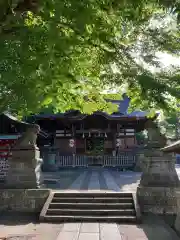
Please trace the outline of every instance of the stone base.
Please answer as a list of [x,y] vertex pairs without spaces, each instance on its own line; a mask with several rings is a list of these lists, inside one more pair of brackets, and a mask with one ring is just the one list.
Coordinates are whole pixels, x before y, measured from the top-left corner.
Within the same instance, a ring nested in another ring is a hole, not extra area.
[[0,189],[0,212],[16,212],[26,214],[26,213],[33,214],[39,214],[41,211],[50,193],[50,189]]
[[163,187],[161,188],[168,186],[166,187],[178,188],[180,186],[179,181],[179,179],[177,175],[176,171],[167,172],[163,172],[161,173],[155,172],[147,172],[142,174],[140,184],[145,187]]
[[31,148],[27,149],[16,149],[12,151],[12,157],[8,158],[9,168],[6,181],[6,188],[22,189],[25,188],[29,189],[30,188],[38,188],[42,185],[43,181],[42,177],[41,168],[43,161],[39,156],[40,154],[38,149],[34,149]]
[[179,235],[180,237],[180,191],[177,191],[176,195],[177,193],[177,214],[174,226],[175,229]]
[[147,167],[143,169],[143,172],[141,178],[140,185],[146,187],[167,187],[178,188],[180,185],[179,179],[175,168],[175,159],[173,159],[172,154],[164,154],[160,151],[157,149],[152,149],[150,153],[150,150],[146,151],[145,162]]
[[139,186],[137,189],[137,196],[139,205],[142,213],[151,213],[160,215],[167,214],[172,215],[177,213],[177,193],[176,195],[177,188],[165,187],[149,187]]

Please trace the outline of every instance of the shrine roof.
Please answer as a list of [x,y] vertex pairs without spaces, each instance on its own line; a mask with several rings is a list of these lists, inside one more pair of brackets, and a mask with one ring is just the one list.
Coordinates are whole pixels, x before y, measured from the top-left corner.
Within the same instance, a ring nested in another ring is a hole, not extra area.
[[[27,127],[31,124],[30,123],[23,121],[20,120],[8,112],[4,112],[0,114],[0,121],[4,121],[5,123],[9,123],[9,124],[14,126],[16,129],[18,133],[22,133],[22,132],[26,131]],[[41,135],[45,137],[46,137],[49,135],[41,129],[39,133],[39,135]],[[2,132],[4,132],[4,129],[2,129]]]
[[[110,114],[103,112],[94,112],[92,115],[94,116],[98,116],[96,115],[102,116],[108,120],[117,120],[130,119],[135,120],[147,119],[148,113],[149,112],[145,112],[135,111],[131,113],[121,114]],[[82,120],[89,116],[91,116],[87,114],[83,114],[79,113],[80,114],[74,114],[74,116],[72,112],[71,113],[51,114],[41,114],[33,115],[34,118],[41,119],[65,119],[65,118],[77,120]]]
[[[130,98],[125,94],[123,94],[122,99],[123,100],[116,100],[106,99],[106,101],[118,105],[118,110],[116,113],[110,114],[103,112],[98,111],[93,113],[92,115],[99,115],[109,120],[124,120],[122,119],[140,120],[147,119],[147,117],[149,113],[148,111],[139,111],[137,110],[130,113],[128,113],[128,110],[130,102]],[[88,114],[83,114],[76,110],[71,110],[64,113],[50,114],[52,113],[43,113],[31,116],[37,119],[62,119],[66,118],[74,120],[82,120],[89,116]]]
[[15,125],[19,128],[23,130],[29,125],[29,123],[22,121],[17,118],[8,112],[6,111],[0,114],[0,118],[1,120],[5,119],[4,120],[9,122]]

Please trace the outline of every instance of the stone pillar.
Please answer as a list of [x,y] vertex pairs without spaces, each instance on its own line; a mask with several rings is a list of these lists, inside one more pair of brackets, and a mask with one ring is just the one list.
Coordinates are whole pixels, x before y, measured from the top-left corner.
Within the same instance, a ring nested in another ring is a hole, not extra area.
[[12,150],[12,157],[9,157],[8,161],[9,165],[9,170],[7,175],[6,184],[6,188],[20,189],[22,188],[26,189],[27,188],[38,188],[42,186],[43,180],[41,172],[41,166],[43,162],[43,161],[40,157],[40,153],[38,148],[34,146],[29,145],[29,146],[18,147]]
[[147,167],[147,162],[146,164],[144,152],[140,151],[142,152],[137,153],[137,158],[135,168],[134,170],[138,172],[143,172],[145,167]]
[[57,155],[58,153],[53,149],[49,148],[45,150],[44,151],[42,155],[43,159],[43,171],[46,172],[51,172],[58,171],[58,166],[57,161],[58,155]]
[[144,152],[144,166],[142,175],[140,183],[137,189],[137,196],[142,212],[151,212],[155,214],[176,214],[177,210],[177,199],[176,192],[179,188],[179,179],[175,167],[175,159],[171,153],[165,153],[160,149],[166,145],[166,138],[160,131],[156,124],[149,120],[147,123],[146,128],[148,131],[148,140],[147,147]]
[[140,183],[137,189],[137,195],[139,203],[141,207],[141,211],[145,213],[146,212],[151,212],[157,214],[175,214],[177,210],[177,201],[176,192],[179,187],[179,181],[177,173],[175,169],[175,160],[172,154],[168,154],[164,153],[158,148],[153,147],[149,147],[144,153],[145,157],[144,161],[145,161],[146,166],[143,170]]

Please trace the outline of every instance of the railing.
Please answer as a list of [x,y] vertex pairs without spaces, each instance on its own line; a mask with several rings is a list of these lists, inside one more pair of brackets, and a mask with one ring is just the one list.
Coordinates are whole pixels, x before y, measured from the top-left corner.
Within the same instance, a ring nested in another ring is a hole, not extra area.
[[92,165],[100,165],[106,167],[110,166],[115,167],[123,167],[125,168],[134,166],[136,162],[138,155],[134,152],[129,151],[125,151],[116,156],[106,155],[98,156],[78,155],[61,155],[58,153],[56,153],[56,163],[58,167],[78,167],[82,166],[86,167]]
[[56,158],[56,163],[59,167],[66,166],[73,166],[73,157],[71,156],[58,156],[60,157]]
[[135,155],[137,154],[128,154],[124,153],[126,154],[120,154],[114,157],[115,156],[109,156],[107,155],[103,156],[103,165],[106,166],[112,166],[116,167],[114,166],[126,167],[130,167],[134,165],[136,161],[137,156]]
[[87,157],[87,156],[80,155],[76,155],[73,160],[74,160],[74,166],[88,166]]
[[[138,157],[138,154],[134,151],[124,151],[115,157],[110,155],[95,156],[81,155],[62,155],[57,151],[50,152],[46,150],[46,151],[41,150],[41,156],[46,163],[49,162],[49,164],[56,164],[57,168],[70,167],[87,167],[91,165],[96,164],[100,165],[104,167],[119,167],[124,168],[133,167],[135,164]],[[8,164],[7,157],[8,151],[6,148],[5,150],[1,150],[0,159],[0,181],[4,180],[6,177],[8,170],[9,165]],[[52,157],[53,153],[55,156],[55,162]],[[8,155],[11,156],[11,153]]]
[[59,168],[60,167],[65,167],[72,166],[70,167],[81,166],[88,166],[87,161],[87,160],[86,156],[81,155],[77,156],[79,155],[74,156],[70,155],[72,156],[64,156],[60,155],[56,158],[56,162]]

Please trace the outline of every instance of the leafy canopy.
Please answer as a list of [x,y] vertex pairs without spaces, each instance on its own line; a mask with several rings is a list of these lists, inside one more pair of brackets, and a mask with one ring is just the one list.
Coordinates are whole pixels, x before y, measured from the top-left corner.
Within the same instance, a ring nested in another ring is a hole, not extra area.
[[1,110],[8,108],[20,114],[27,112],[38,112],[42,107],[53,105],[56,111],[60,110],[77,109],[86,112],[92,112],[98,110],[112,111],[112,106],[104,101],[104,94],[99,93],[107,86],[111,87],[113,83],[116,88],[126,83],[128,95],[133,98],[133,104],[145,107],[153,108],[157,106],[161,108],[168,108],[167,94],[179,100],[180,88],[179,68],[169,73],[163,71],[153,73],[136,59],[140,58],[145,63],[153,65],[158,64],[154,54],[158,51],[166,51],[174,55],[179,55],[179,31],[178,26],[168,29],[164,26],[156,27],[151,27],[150,20],[159,18],[163,19],[170,15],[174,18],[174,22],[178,21],[178,1],[132,0],[111,1],[107,0],[83,0],[79,1],[71,0],[60,1],[56,0],[0,0],[0,71],[0,106]]

